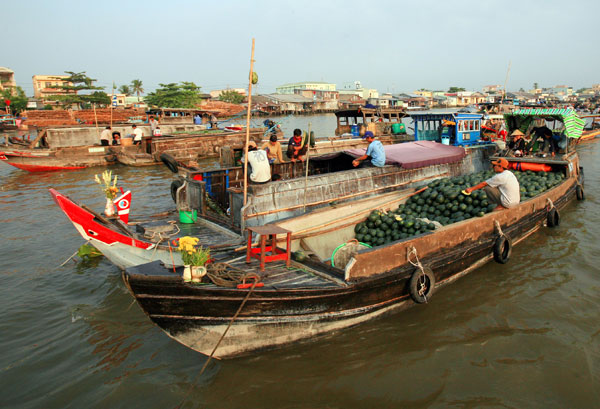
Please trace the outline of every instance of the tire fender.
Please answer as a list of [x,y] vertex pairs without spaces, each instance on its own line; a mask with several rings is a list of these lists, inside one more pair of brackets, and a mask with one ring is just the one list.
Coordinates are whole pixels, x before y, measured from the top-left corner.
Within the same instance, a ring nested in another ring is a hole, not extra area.
[[548,211],[547,218],[547,223],[548,227],[555,227],[559,226],[560,222],[560,215],[558,211],[554,206],[553,208],[552,208]]
[[409,283],[409,290],[411,298],[417,303],[426,303],[433,293],[435,285],[435,277],[432,271],[429,267],[423,267],[423,271],[416,269],[411,276]]
[[174,173],[178,173],[178,162],[170,155],[166,153],[162,153],[160,156],[160,159],[170,171]]
[[494,260],[498,263],[502,264],[506,264],[510,257],[512,249],[512,244],[511,239],[504,235],[502,235],[497,237],[494,243],[493,250],[493,254]]
[[183,184],[183,182],[179,180],[174,180],[171,184],[170,188],[172,199],[176,202],[177,202],[176,197],[177,191]]
[[581,185],[577,185],[576,188],[576,199],[580,201],[585,200],[585,196],[583,188]]

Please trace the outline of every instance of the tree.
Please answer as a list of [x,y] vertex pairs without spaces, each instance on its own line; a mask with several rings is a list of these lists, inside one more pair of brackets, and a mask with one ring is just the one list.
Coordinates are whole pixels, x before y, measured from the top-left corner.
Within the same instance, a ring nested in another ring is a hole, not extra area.
[[10,106],[9,104],[11,114],[16,116],[20,114],[20,112],[26,110],[28,101],[28,99],[25,94],[25,93],[21,87],[17,86],[14,90],[9,88],[5,89],[0,92],[0,112],[6,112],[6,105],[5,100],[10,100]]
[[163,84],[159,84],[160,88],[146,95],[145,101],[150,105],[159,107],[174,108],[193,108],[201,102],[200,89],[202,89],[192,82],[182,82],[179,84],[175,83]]
[[466,91],[466,89],[461,87],[453,87],[455,86],[448,88],[448,93],[454,93],[459,92]]
[[533,85],[534,90],[535,89],[536,89],[540,88],[538,87],[538,83],[536,81]]
[[132,81],[131,86],[132,92],[136,94],[138,98],[138,103],[139,101],[140,94],[144,92],[144,90],[142,86],[143,85],[141,80],[135,79],[133,80]]
[[98,80],[89,77],[83,72],[76,73],[69,71],[64,71],[70,76],[66,78],[56,77],[56,80],[66,81],[67,85],[56,86],[55,88],[62,89],[68,93],[65,95],[59,95],[49,96],[48,99],[58,101],[64,107],[69,107],[75,104],[81,108],[89,108],[92,103],[106,106],[110,104],[110,99],[106,93],[102,91],[104,87],[93,86],[93,83]]
[[124,94],[127,96],[129,96],[133,93],[128,85],[123,85],[119,87],[119,93]]
[[519,92],[524,92],[525,90],[521,87],[519,90]]
[[222,92],[219,96],[219,100],[222,101],[231,103],[238,104],[242,103],[245,97],[241,94],[233,90],[227,90]]

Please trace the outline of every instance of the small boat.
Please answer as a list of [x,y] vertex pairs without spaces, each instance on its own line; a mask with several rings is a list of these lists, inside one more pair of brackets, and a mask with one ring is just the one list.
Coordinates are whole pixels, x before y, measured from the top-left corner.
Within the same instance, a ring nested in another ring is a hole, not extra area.
[[[233,251],[221,253],[208,267],[210,280],[199,285],[183,282],[181,269],[174,271],[154,262],[129,268],[122,274],[125,284],[149,318],[175,340],[201,353],[221,358],[235,357],[282,346],[355,325],[424,302],[435,302],[435,291],[492,260],[502,263],[509,262],[512,247],[540,229],[559,226],[561,212],[573,198],[583,199],[583,171],[572,142],[560,157],[549,159],[527,159],[550,166],[553,172],[552,181],[539,194],[536,185],[522,186],[528,193],[518,206],[465,219],[460,214],[455,221],[426,231],[413,232],[411,237],[387,240],[371,247],[355,242],[344,258],[336,260],[332,252],[356,239],[356,228],[375,208],[389,215],[399,204],[406,207],[410,198],[422,192],[431,179],[415,181],[419,170],[423,176],[430,168],[413,169],[413,183],[370,197],[317,209],[309,213],[248,228],[265,236],[278,235],[278,240],[264,250],[279,253],[278,259],[264,263],[261,250],[253,246],[249,237],[245,256]],[[436,174],[436,179],[445,176],[458,176],[464,179],[471,172],[489,167],[487,159],[476,160],[470,156]],[[292,260],[285,256],[298,247],[314,253],[309,257]],[[237,279],[225,284],[223,275],[237,275]],[[519,162],[520,158],[506,157],[509,162]],[[571,128],[571,138],[577,138],[576,131]]]

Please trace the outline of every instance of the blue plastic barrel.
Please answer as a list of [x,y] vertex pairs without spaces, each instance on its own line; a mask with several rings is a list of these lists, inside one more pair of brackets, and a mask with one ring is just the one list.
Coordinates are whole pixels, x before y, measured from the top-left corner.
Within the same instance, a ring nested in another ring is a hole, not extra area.
[[358,125],[351,125],[351,134],[354,136],[359,136],[359,132]]

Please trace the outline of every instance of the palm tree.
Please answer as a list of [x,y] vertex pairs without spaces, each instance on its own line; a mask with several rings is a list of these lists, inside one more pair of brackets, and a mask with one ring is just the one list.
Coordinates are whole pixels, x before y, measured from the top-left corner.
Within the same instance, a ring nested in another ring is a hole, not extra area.
[[139,98],[140,94],[144,92],[144,90],[142,86],[143,85],[141,80],[139,80],[135,79],[137,80],[132,80],[131,86],[132,90],[132,92],[137,94],[138,100],[139,103]]
[[119,92],[122,94],[126,94],[124,95],[129,96],[133,93],[128,85],[123,85],[119,87]]

